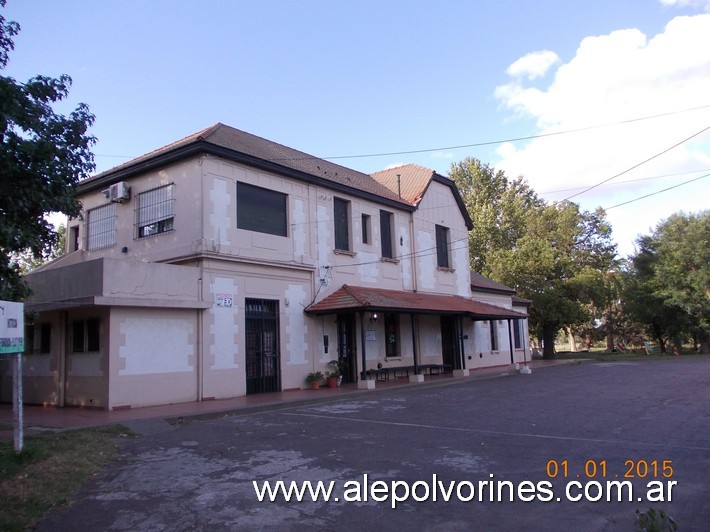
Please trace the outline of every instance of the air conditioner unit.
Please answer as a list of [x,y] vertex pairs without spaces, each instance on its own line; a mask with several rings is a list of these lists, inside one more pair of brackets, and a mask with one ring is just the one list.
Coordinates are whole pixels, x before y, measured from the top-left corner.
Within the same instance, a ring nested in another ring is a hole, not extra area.
[[120,203],[129,199],[130,197],[130,188],[126,182],[120,182],[113,184],[107,189],[102,191],[106,198],[113,202],[117,202]]

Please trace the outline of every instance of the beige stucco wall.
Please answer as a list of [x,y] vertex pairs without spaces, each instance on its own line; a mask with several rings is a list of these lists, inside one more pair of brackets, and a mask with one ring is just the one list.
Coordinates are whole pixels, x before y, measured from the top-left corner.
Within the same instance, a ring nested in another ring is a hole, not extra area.
[[197,346],[197,311],[189,309],[164,309],[113,307],[110,318],[110,384],[109,389],[110,409],[195,401],[198,397]]

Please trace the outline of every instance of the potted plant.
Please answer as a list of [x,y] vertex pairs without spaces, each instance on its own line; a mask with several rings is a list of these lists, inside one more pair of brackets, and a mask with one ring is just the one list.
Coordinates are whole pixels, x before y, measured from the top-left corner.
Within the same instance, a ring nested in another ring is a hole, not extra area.
[[340,385],[342,379],[342,375],[339,362],[338,360],[331,360],[328,364],[329,367],[330,365],[333,369],[326,374],[327,378],[327,383],[329,388],[334,388]]
[[320,386],[320,385],[324,378],[324,374],[320,371],[316,371],[307,374],[306,378],[306,382],[310,384],[312,390],[317,390]]

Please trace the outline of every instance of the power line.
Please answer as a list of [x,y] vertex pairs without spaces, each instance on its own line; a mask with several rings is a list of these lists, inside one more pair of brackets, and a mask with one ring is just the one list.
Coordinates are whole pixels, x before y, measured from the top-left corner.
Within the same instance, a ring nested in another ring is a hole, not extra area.
[[634,199],[611,206],[604,209],[605,211],[641,200],[682,186],[699,180],[710,176],[710,173],[704,175],[675,185],[655,192],[638,197]]
[[[619,181],[615,183],[612,183],[612,185],[618,185],[663,178],[669,177],[673,177],[690,174],[708,171],[710,168],[705,168],[707,169],[702,169],[690,171],[676,173],[653,176],[641,178]],[[565,192],[569,192],[583,189],[585,187],[583,186],[565,189],[543,191],[539,194],[551,194]]]
[[[659,118],[710,108],[710,104],[706,105],[640,117],[603,124],[601,124],[542,134],[518,137],[445,147],[389,152],[322,157],[282,158],[273,160],[298,160],[315,159],[332,160],[358,158],[379,157],[397,155],[405,155],[450,150],[477,147],[530,140],[574,133],[620,125]],[[137,156],[133,155],[97,154],[95,156],[100,157],[123,158],[129,159]]]
[[585,193],[597,187],[631,171],[655,159],[677,147],[708,130],[710,130],[710,125],[679,142],[633,166],[617,174],[585,189],[579,192],[565,198],[561,201],[565,201]]

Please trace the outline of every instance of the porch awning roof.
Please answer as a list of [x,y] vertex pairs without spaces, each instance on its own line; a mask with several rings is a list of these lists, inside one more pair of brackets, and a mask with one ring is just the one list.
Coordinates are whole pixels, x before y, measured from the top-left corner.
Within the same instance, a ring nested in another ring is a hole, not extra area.
[[480,320],[518,318],[526,318],[527,314],[501,307],[459,296],[421,293],[344,285],[342,287],[322,300],[306,307],[305,312],[318,315],[331,314],[348,311],[391,312],[426,314],[466,315]]

